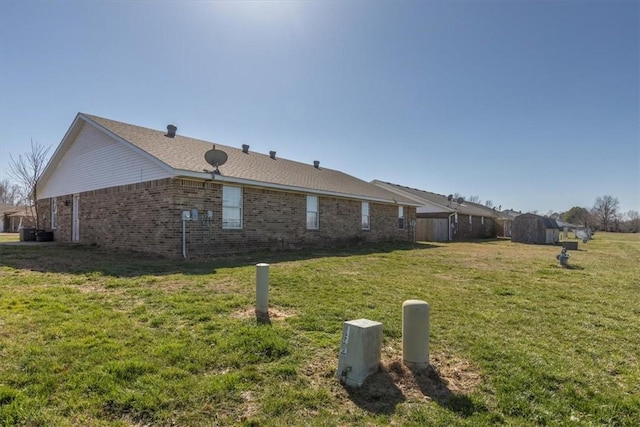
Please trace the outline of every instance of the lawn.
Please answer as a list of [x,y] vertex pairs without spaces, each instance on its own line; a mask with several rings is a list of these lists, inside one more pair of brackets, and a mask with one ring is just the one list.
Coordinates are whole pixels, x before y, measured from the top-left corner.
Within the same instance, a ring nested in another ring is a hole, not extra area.
[[[556,258],[559,247],[515,244],[504,240],[459,243],[374,245],[333,251],[266,254],[210,260],[176,261],[125,253],[111,253],[92,246],[0,245],[0,425],[46,426],[235,425],[528,425],[640,425],[640,235],[598,233],[577,251],[570,251],[569,268],[561,268]],[[359,389],[345,388],[334,379],[343,321],[360,318],[382,321],[384,330],[381,369]],[[428,301],[431,309],[430,370],[412,373],[401,364],[401,303],[409,298]],[[255,317],[255,263],[270,263],[270,324],[258,324]]]

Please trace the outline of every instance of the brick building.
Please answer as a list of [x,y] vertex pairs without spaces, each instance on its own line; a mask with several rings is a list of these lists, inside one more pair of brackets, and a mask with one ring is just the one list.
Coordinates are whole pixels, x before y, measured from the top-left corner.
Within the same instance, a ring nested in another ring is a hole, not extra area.
[[[287,250],[363,242],[412,240],[416,203],[347,174],[320,166],[319,161],[307,164],[279,158],[274,151],[268,155],[251,152],[249,146],[234,148],[178,135],[175,127],[169,126],[167,133],[80,113],[76,117],[47,166],[38,185],[40,216],[45,228],[53,230],[55,240],[96,244],[104,247],[155,253],[170,257],[206,256],[269,249]],[[205,153],[213,149],[227,160],[216,168],[205,161]]]
[[437,241],[446,241],[491,238],[497,237],[497,221],[499,217],[499,212],[480,204],[461,200],[457,201],[452,197],[391,183],[376,180],[372,183],[383,189],[393,192],[398,195],[409,199],[418,204],[416,218],[417,216],[416,234],[418,240]]

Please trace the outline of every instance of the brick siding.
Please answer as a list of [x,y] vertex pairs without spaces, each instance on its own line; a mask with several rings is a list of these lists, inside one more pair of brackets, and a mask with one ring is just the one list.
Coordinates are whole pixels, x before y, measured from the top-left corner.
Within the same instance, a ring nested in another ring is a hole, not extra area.
[[[341,198],[319,196],[319,230],[306,230],[306,194],[243,186],[243,228],[236,230],[222,229],[222,185],[217,182],[180,179],[159,180],[80,193],[79,214],[79,230],[80,242],[115,249],[122,249],[155,253],[170,257],[182,257],[182,230],[181,211],[198,209],[198,220],[185,222],[187,257],[195,257],[264,250],[290,250],[364,242],[413,240],[413,231],[407,227],[403,230],[398,229],[398,206],[370,202],[370,230],[361,230],[361,201]],[[72,218],[72,195],[57,197],[57,228],[54,234],[56,241],[71,242]],[[50,228],[50,199],[38,201],[44,228]],[[415,207],[405,207],[405,225],[415,218]],[[207,218],[207,211],[213,212],[212,218]]]

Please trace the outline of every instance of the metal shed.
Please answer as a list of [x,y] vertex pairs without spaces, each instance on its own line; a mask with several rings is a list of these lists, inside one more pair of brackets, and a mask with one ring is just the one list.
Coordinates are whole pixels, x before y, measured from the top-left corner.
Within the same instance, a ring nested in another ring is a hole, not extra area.
[[544,244],[556,244],[559,240],[559,232],[560,228],[554,219],[533,214],[528,213],[517,216],[513,221],[511,240],[514,242]]

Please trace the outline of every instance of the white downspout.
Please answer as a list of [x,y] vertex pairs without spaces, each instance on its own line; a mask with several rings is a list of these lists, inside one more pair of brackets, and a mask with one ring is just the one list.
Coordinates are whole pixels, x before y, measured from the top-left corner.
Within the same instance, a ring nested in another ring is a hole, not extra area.
[[448,217],[449,239],[449,241],[451,241],[453,240],[452,235],[452,228],[453,230],[451,218],[455,215],[455,212],[451,214]]
[[182,221],[182,250],[183,256],[186,260],[187,257],[186,250],[186,221],[184,218]]

